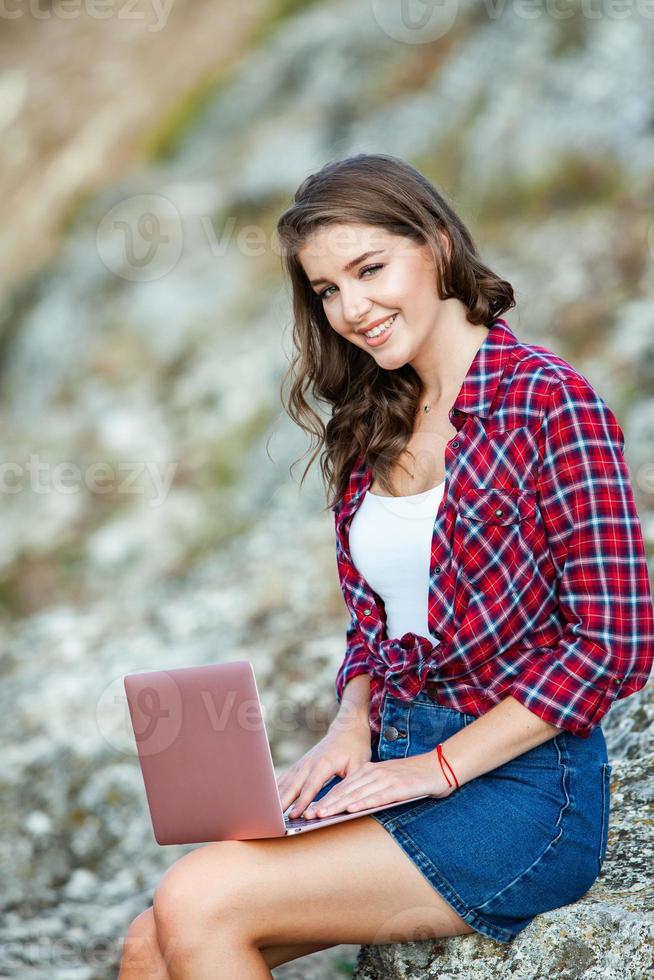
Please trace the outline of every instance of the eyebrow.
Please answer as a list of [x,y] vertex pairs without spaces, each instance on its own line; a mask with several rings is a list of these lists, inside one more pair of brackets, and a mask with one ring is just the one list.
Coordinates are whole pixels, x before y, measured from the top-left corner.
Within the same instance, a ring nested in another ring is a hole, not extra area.
[[[348,272],[362,261],[371,256],[379,254],[384,250],[382,249],[378,249],[380,250],[368,251],[352,260],[344,266],[343,271]],[[328,282],[327,279],[321,277],[311,280],[310,281],[310,285],[314,286],[319,284]]]

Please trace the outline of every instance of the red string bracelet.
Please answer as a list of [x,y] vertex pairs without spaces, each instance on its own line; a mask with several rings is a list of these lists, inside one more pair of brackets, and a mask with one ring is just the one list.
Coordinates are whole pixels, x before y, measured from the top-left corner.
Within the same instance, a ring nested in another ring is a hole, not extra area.
[[442,764],[445,763],[449,769],[453,777],[457,789],[459,788],[459,784],[453,769],[447,761],[443,754],[442,747],[442,743],[437,744],[437,756],[441,766],[441,769],[449,786],[453,786]]

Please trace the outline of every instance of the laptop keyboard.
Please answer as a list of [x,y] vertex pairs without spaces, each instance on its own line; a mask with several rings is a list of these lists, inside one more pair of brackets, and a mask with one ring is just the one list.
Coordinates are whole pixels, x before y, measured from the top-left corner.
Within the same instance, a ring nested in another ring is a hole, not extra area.
[[308,824],[318,824],[323,820],[328,818],[325,817],[321,818],[317,817],[308,818],[300,817],[295,818],[285,817],[285,825],[290,828],[301,826]]

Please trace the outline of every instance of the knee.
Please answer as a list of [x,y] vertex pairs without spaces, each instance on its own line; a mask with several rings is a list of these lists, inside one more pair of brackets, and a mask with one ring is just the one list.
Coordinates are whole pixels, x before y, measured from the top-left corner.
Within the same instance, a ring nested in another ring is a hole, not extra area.
[[153,910],[154,924],[160,945],[186,948],[200,941],[219,926],[222,930],[238,923],[239,912],[243,913],[244,906],[243,877],[238,874],[238,860],[233,850],[226,846],[229,842],[221,842],[219,854],[214,851],[210,856],[204,848],[190,852],[169,868],[158,883],[153,896]]
[[135,940],[152,938],[156,935],[154,919],[154,911],[152,906],[150,906],[131,921],[125,936],[125,940]]
[[150,907],[131,921],[124,938],[122,953],[122,965],[128,964],[132,965],[137,963],[141,964],[152,956],[157,940],[153,909]]

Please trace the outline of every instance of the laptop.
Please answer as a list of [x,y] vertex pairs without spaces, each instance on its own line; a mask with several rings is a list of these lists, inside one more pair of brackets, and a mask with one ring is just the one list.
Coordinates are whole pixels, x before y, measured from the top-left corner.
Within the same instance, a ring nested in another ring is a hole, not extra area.
[[[306,832],[426,797],[422,795],[391,804],[317,818],[289,817],[282,807],[253,668],[249,661],[241,661],[126,674],[123,679],[155,840],[161,845],[269,838]],[[314,797],[318,800],[342,779],[334,775]]]

